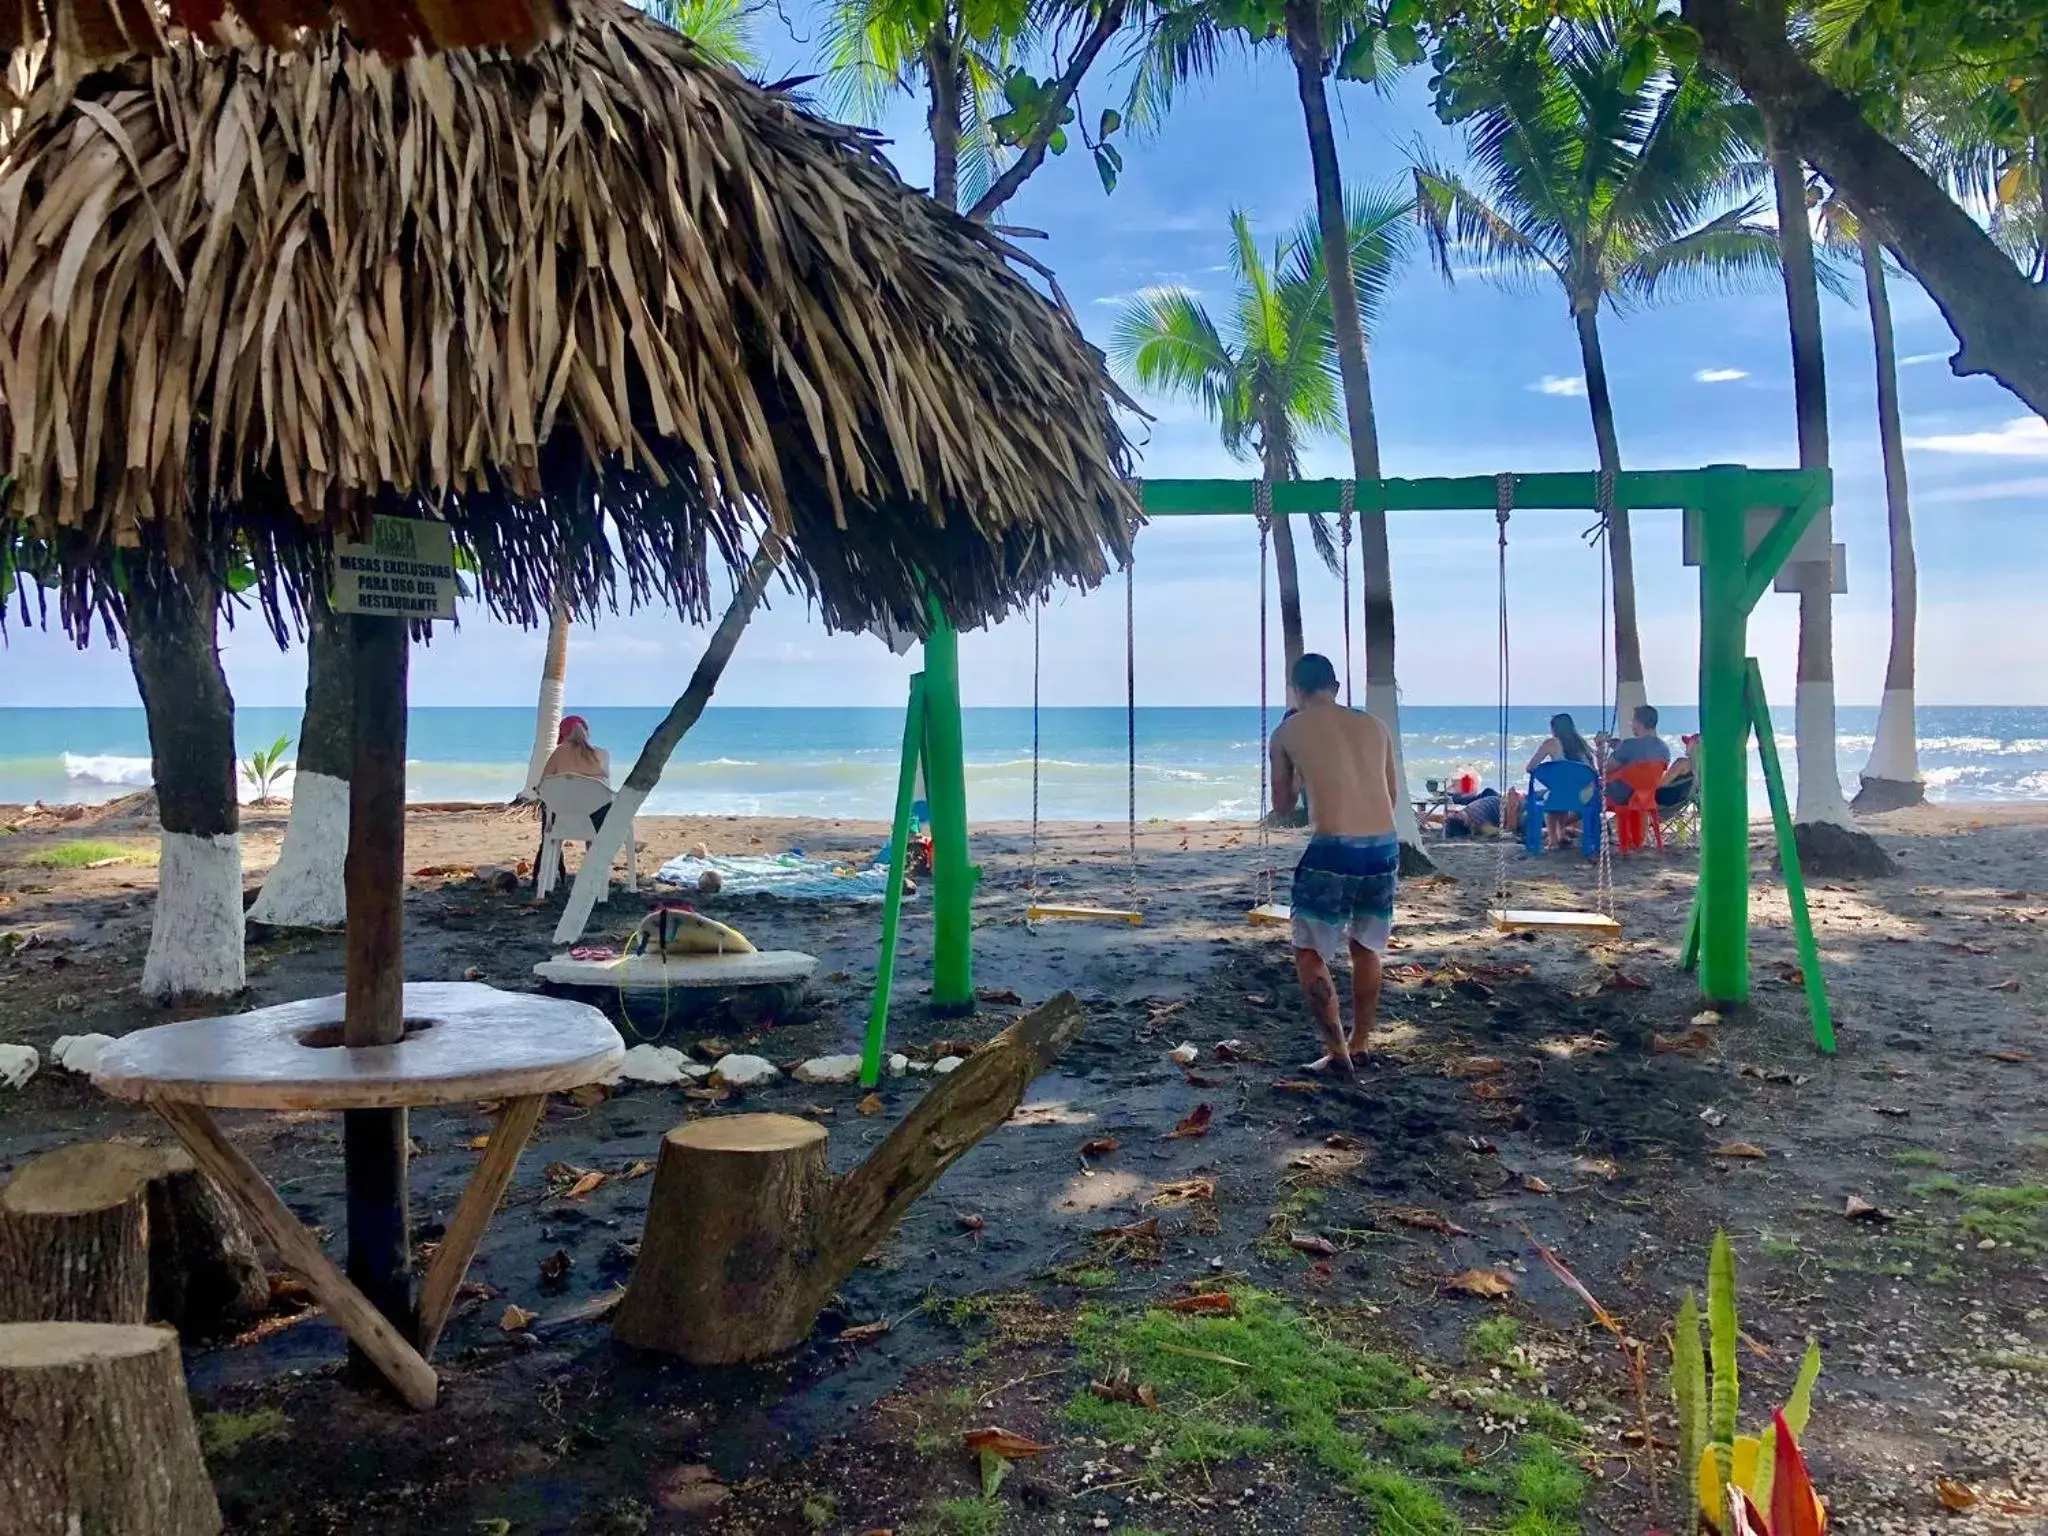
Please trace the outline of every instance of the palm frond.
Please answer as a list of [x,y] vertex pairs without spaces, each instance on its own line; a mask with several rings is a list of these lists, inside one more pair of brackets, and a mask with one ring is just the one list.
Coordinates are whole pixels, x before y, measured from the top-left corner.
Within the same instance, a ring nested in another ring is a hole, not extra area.
[[1677,238],[1640,253],[1615,272],[1608,274],[1607,289],[1622,303],[1651,303],[1750,291],[1768,286],[1777,280],[1782,259],[1776,229],[1761,221],[1764,209],[1760,200],[1752,200]]
[[1183,85],[1215,76],[1223,62],[1244,46],[1243,34],[1221,25],[1210,0],[1166,0],[1139,31],[1124,61],[1129,74],[1123,111],[1127,132],[1141,140],[1156,135],[1163,126]]
[[833,116],[871,126],[879,123],[891,96],[911,90],[922,65],[923,39],[901,14],[871,0],[831,0],[823,16],[820,38],[820,60],[825,74],[818,97]]
[[[1411,254],[1417,226],[1415,190],[1397,183],[1386,183],[1372,187],[1351,189],[1346,196],[1346,218],[1353,279],[1361,328],[1369,339],[1373,335],[1386,299]],[[1288,275],[1303,287],[1310,306],[1327,304],[1329,283],[1319,220],[1313,208],[1299,221],[1291,241]]]
[[1413,170],[1415,193],[1411,207],[1427,240],[1436,266],[1447,282],[1455,280],[1454,254],[1472,256],[1491,281],[1525,281],[1532,272],[1547,271],[1563,282],[1567,274],[1537,237],[1518,225],[1511,211],[1489,203],[1483,194],[1453,173],[1418,159]]
[[642,9],[689,38],[714,59],[740,70],[759,69],[765,58],[759,47],[754,24],[756,6],[753,0],[645,0]]

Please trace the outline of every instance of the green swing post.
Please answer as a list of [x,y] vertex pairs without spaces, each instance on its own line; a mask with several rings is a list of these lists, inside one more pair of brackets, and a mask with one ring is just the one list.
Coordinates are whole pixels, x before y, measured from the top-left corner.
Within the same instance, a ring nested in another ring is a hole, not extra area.
[[1774,825],[1800,966],[1816,1043],[1822,1054],[1834,1054],[1836,1047],[1829,1002],[1818,947],[1814,935],[1793,827],[1792,815],[1765,694],[1760,666],[1753,656],[1746,661],[1745,688],[1749,727],[1755,732]]
[[933,910],[934,932],[932,1002],[935,1012],[958,1015],[973,1011],[972,902],[978,873],[969,860],[968,823],[960,697],[957,634],[935,602],[932,607],[933,626],[925,645],[923,750],[933,838]]
[[861,1085],[871,1089],[879,1083],[899,940],[901,910],[906,884],[910,827],[920,757],[926,734],[926,677],[921,673],[911,676],[890,847],[890,855],[876,981],[862,1055]]
[[1699,519],[1701,745],[1698,760],[1700,807],[1700,861],[1694,925],[1701,993],[1711,1003],[1741,1003],[1749,998],[1748,917],[1748,856],[1745,680],[1748,560],[1746,546],[1745,472],[1737,467],[1713,466],[1704,472],[1705,493]]

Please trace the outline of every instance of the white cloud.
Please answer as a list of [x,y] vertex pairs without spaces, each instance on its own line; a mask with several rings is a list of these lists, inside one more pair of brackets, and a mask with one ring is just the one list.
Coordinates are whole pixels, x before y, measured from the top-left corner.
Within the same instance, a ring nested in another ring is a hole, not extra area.
[[1091,301],[1094,305],[1120,307],[1134,300],[1149,300],[1176,293],[1194,294],[1195,290],[1179,283],[1164,283],[1151,285],[1130,291],[1108,294],[1097,297]]
[[1950,434],[1940,434],[1907,438],[1907,446],[1924,451],[1977,456],[2048,458],[2048,422],[2037,416],[2011,418],[1997,429]]
[[1527,387],[1530,391],[1552,396],[1571,397],[1584,397],[1587,391],[1583,378],[1579,376],[1546,375]]
[[1705,384],[1714,384],[1738,381],[1749,377],[1748,371],[1737,368],[1704,368],[1694,372],[1693,379],[1697,382]]
[[1913,366],[1946,360],[1950,354],[1946,351],[1932,351],[1908,355],[1899,359],[1899,366]]
[[1964,505],[2005,500],[2036,500],[2048,497],[2048,477],[2037,477],[1983,481],[1924,492],[1916,491],[1913,498],[1916,505]]

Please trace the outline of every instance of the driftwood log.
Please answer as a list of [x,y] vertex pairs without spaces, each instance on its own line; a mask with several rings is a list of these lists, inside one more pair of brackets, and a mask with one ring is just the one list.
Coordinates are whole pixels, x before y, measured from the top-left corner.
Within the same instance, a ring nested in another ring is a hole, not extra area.
[[216,1334],[259,1314],[267,1304],[268,1282],[248,1227],[182,1150],[96,1141],[63,1147],[32,1159],[0,1193],[0,1322],[71,1321],[117,1323],[164,1322],[195,1338]]
[[675,1354],[695,1364],[719,1364],[766,1359],[801,1343],[832,1293],[912,1204],[960,1157],[1011,1117],[1029,1085],[1082,1030],[1086,1015],[1068,992],[1022,1018],[940,1080],[866,1162],[836,1179],[826,1163],[824,1129],[811,1122],[770,1114],[715,1117],[689,1122],[663,1137],[637,1266],[614,1321],[614,1336],[627,1345]]
[[0,1324],[0,1425],[6,1425],[5,1455],[0,1457],[0,1528],[15,1536],[214,1536],[223,1525],[199,1447],[174,1332],[159,1327],[69,1322]]

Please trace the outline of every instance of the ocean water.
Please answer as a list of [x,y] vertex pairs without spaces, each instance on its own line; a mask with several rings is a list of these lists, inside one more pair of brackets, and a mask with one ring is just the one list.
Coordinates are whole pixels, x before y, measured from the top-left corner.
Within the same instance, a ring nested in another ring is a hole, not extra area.
[[[683,742],[648,805],[648,812],[887,818],[892,808],[902,729],[900,710],[713,708]],[[1249,819],[1257,801],[1259,718],[1256,706],[1140,709],[1137,713],[1137,811],[1141,820]],[[0,802],[103,801],[151,784],[149,748],[141,709],[0,709]],[[1918,711],[1921,759],[1931,798],[1949,801],[2048,799],[2048,708],[1930,707]],[[419,707],[411,713],[408,792],[413,800],[505,801],[520,787],[531,739],[532,712],[513,708]],[[1117,708],[1050,708],[1041,715],[1041,814],[1056,820],[1120,820],[1126,805],[1126,718]],[[978,820],[1023,820],[1032,811],[1031,713],[1023,708],[969,708],[964,719],[971,814]],[[1413,786],[1470,768],[1492,782],[1496,752],[1495,710],[1482,706],[1410,706],[1403,711],[1408,773]],[[621,779],[662,708],[582,708]],[[1870,747],[1876,710],[1844,707],[1838,713],[1839,772],[1851,791]],[[299,728],[296,708],[244,708],[236,718],[243,756]],[[1510,779],[1544,735],[1550,708],[1530,708],[1511,716]],[[1672,707],[1663,714],[1667,737],[1696,729],[1696,711]],[[1793,772],[1790,710],[1777,715],[1779,746]],[[1761,781],[1753,762],[1753,810],[1764,814]],[[1583,727],[1599,715],[1595,706],[1573,710]]]

